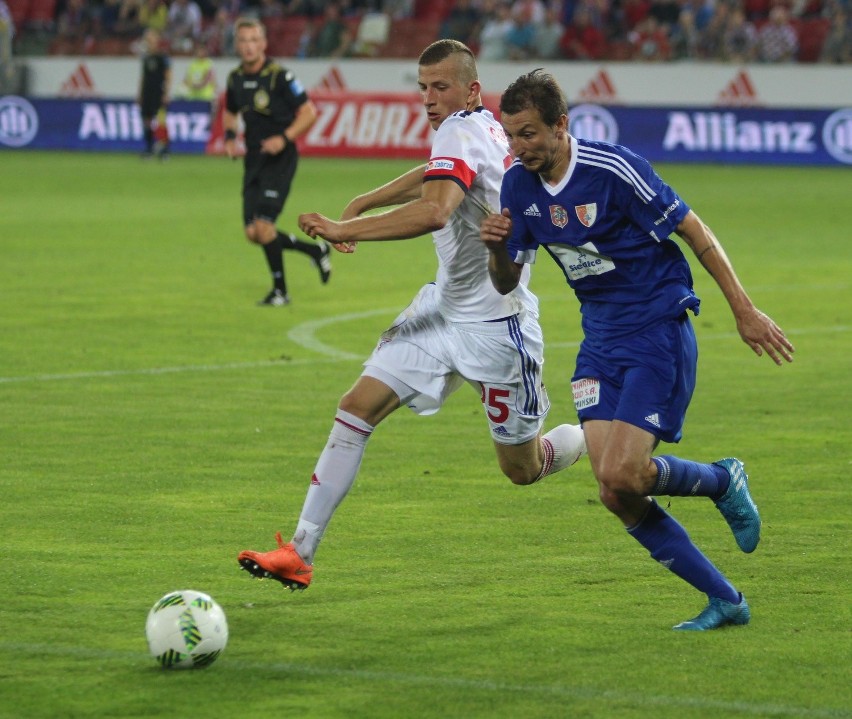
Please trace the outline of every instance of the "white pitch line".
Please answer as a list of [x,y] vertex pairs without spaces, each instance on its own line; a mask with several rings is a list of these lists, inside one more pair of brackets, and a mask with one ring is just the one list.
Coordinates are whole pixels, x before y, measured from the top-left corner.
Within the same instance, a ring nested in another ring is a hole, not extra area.
[[15,377],[0,377],[0,385],[7,384],[137,376],[250,369],[311,364],[349,360],[358,360],[366,358],[366,354],[360,355],[340,350],[318,340],[315,336],[316,331],[326,326],[339,323],[380,315],[396,316],[400,310],[384,308],[358,313],[338,315],[320,320],[305,322],[290,330],[287,337],[296,344],[304,348],[324,355],[324,359],[309,358],[289,360],[275,360],[213,364],[193,365],[125,370],[110,370],[74,373],[47,374]]
[[288,366],[296,364],[308,364],[326,360],[300,359],[302,360],[273,360],[237,363],[211,364],[137,369],[133,370],[112,370],[59,374],[49,374],[13,377],[0,377],[0,384],[88,379],[150,375],[220,371],[239,369],[261,368],[279,366]]
[[392,320],[400,310],[379,309],[364,312],[340,315],[323,319],[302,323],[289,331],[288,338],[295,343],[305,348],[334,359],[348,360],[359,359],[364,359],[364,355],[358,355],[335,348],[317,339],[315,335],[316,331],[329,325],[380,315],[389,315]]
[[[643,695],[631,692],[556,684],[529,684],[439,676],[328,667],[313,667],[302,664],[280,662],[262,663],[231,660],[226,656],[216,662],[223,669],[232,668],[241,672],[277,673],[288,676],[295,676],[344,678],[383,685],[390,683],[418,686],[429,686],[491,693],[497,695],[515,693],[530,696],[554,696],[569,699],[608,701],[655,706],[690,708],[762,716],[786,716],[819,719],[831,719],[851,716],[845,710],[826,708],[811,708],[743,701],[726,701],[694,696]],[[97,660],[121,661],[136,665],[144,664],[152,669],[157,668],[149,655],[139,652],[108,651],[78,647],[65,647],[52,644],[0,643],[0,650],[17,655],[23,653],[60,656]]]

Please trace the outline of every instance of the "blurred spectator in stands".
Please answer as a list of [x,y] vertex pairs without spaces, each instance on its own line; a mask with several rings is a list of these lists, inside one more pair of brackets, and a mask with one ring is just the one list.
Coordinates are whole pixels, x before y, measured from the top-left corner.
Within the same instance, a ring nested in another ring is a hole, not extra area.
[[830,22],[830,26],[820,53],[819,61],[825,63],[847,63],[852,62],[852,26],[850,26],[850,15],[844,7],[841,2],[834,2],[826,8]]
[[341,9],[337,2],[332,0],[326,5],[323,17],[315,32],[312,45],[309,50],[309,55],[313,57],[322,57],[337,58],[349,56],[354,39],[350,26],[341,18]]
[[748,20],[754,23],[758,23],[768,17],[770,7],[774,4],[775,0],[743,0],[743,6]]
[[506,35],[508,60],[525,60],[535,55],[534,45],[536,28],[531,19],[531,9],[527,6],[522,7],[519,12],[516,5],[513,9],[512,25]]
[[681,9],[677,23],[670,33],[671,60],[693,60],[699,58],[699,32],[696,26],[694,12],[690,7],[686,6]]
[[724,51],[724,38],[730,14],[730,6],[724,2],[720,2],[716,7],[714,12],[705,26],[700,30],[699,43],[699,54],[702,59],[709,60],[718,60],[722,58]]
[[11,82],[14,74],[14,69],[12,63],[12,45],[15,33],[15,28],[11,12],[5,0],[0,0],[0,88]]
[[[561,2],[558,0],[551,0],[551,6],[558,8],[560,24],[565,28],[569,26],[573,20],[574,12],[579,0],[562,0]],[[615,0],[617,5],[621,0]]]
[[213,62],[209,55],[206,44],[200,39],[194,43],[194,56],[187,67],[179,91],[181,96],[193,100],[202,100],[212,103],[217,94],[217,84]]
[[121,8],[121,0],[103,0],[97,15],[97,25],[96,34],[99,36],[114,36],[118,34],[117,28],[119,16]]
[[[692,10],[695,14],[695,26],[700,33],[708,26],[716,13],[716,0],[698,0]],[[727,3],[723,1],[717,4],[721,4],[726,5],[724,12],[728,10]]]
[[303,59],[311,57],[314,50],[316,35],[319,23],[317,19],[312,17],[307,17],[303,29],[299,36],[296,49],[294,54],[296,58]]
[[565,29],[560,21],[560,8],[555,4],[546,8],[544,23],[536,26],[534,41],[534,56],[542,59],[560,59],[562,55],[560,44]]
[[736,5],[731,11],[723,36],[722,59],[728,62],[742,64],[751,62],[754,58],[757,40],[757,32],[754,26],[747,18],[744,8]]
[[[321,16],[324,8],[325,0],[282,0],[283,15],[291,15],[304,16],[309,18],[313,18]],[[257,6],[261,0],[253,0]],[[248,13],[252,15],[258,13]]]
[[478,59],[486,61],[502,61],[508,59],[508,50],[506,37],[513,24],[511,17],[511,5],[509,0],[499,0],[489,6],[481,28],[478,42],[479,46]]
[[759,29],[757,40],[757,58],[760,62],[771,63],[780,63],[794,61],[798,47],[798,40],[796,32],[789,18],[789,11],[784,5],[775,5],[770,11],[768,22]]
[[168,12],[168,22],[165,33],[166,38],[170,44],[173,51],[186,52],[191,50],[196,40],[200,38],[201,34],[202,14],[199,6],[195,0],[173,0]]
[[670,45],[666,32],[659,24],[656,18],[649,14],[646,18],[639,23],[634,30],[629,33],[628,40],[632,47],[632,60],[655,62],[668,60],[671,52]]
[[95,18],[86,1],[87,0],[68,0],[64,9],[58,17],[57,22],[57,36],[62,39],[72,41],[81,41],[85,43],[82,51],[87,51],[89,45],[94,42],[93,34]]
[[262,19],[282,17],[285,13],[283,4],[277,0],[260,0],[260,3],[256,13],[258,17]]
[[121,0],[119,7],[119,13],[114,28],[114,34],[137,37],[142,31],[142,26],[139,18],[139,14],[142,4],[142,0]]
[[406,18],[414,16],[414,0],[382,0],[380,10],[394,19]]
[[565,29],[561,41],[561,47],[563,58],[570,60],[598,60],[603,58],[607,48],[607,43],[604,33],[597,27],[592,24],[592,15],[588,6],[583,3],[576,5],[572,23]]
[[535,26],[539,26],[545,22],[547,7],[542,0],[514,0],[512,7],[512,13],[513,17],[522,16],[525,21],[530,23]]
[[472,0],[457,0],[441,26],[440,35],[441,39],[455,39],[469,46],[474,44],[479,34],[479,25],[482,18],[479,9],[473,5]]
[[144,29],[152,29],[161,34],[165,33],[167,27],[169,22],[169,7],[164,0],[144,0],[138,15],[140,23]]
[[613,9],[611,27],[611,32],[614,37],[626,38],[629,32],[635,29],[638,24],[648,16],[650,9],[650,0],[621,0]]
[[681,6],[677,0],[653,0],[649,10],[649,14],[656,19],[659,26],[668,34],[677,24],[681,10]]
[[206,45],[208,53],[211,57],[232,57],[235,53],[235,29],[232,14],[224,7],[220,7],[216,12],[212,22],[203,32],[203,39]]
[[819,17],[823,11],[823,4],[822,0],[792,0],[792,3],[788,4],[792,16],[798,18],[804,18]]

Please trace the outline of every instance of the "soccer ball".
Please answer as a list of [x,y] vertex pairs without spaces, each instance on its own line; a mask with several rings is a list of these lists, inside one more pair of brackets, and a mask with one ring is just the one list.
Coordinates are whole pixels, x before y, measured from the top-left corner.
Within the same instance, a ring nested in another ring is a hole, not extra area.
[[228,630],[226,618],[222,609],[209,595],[193,590],[180,590],[165,595],[154,604],[147,615],[146,632],[149,649],[152,655],[163,668],[198,668],[211,665],[224,649],[228,639]]

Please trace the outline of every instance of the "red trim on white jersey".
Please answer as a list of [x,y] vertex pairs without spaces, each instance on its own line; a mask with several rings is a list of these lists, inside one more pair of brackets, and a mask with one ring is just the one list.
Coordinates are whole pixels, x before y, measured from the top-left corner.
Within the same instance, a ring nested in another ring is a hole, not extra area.
[[424,180],[438,179],[440,178],[453,179],[464,185],[465,189],[469,189],[476,177],[477,173],[471,168],[467,164],[464,160],[450,157],[432,157],[426,167],[424,175]]

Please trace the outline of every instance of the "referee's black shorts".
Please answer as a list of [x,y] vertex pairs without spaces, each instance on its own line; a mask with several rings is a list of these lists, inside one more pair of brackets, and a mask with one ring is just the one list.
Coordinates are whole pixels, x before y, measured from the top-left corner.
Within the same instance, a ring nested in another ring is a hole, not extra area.
[[256,218],[274,223],[281,212],[288,196],[298,163],[298,153],[295,146],[288,144],[282,152],[276,155],[264,154],[254,150],[247,153],[244,161],[243,196],[243,216],[245,225],[251,224]]
[[162,93],[154,94],[144,94],[141,99],[140,108],[140,113],[143,118],[154,118],[163,106],[162,97]]

